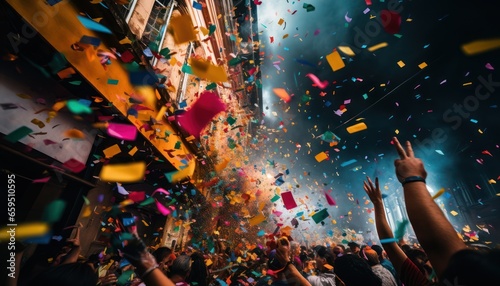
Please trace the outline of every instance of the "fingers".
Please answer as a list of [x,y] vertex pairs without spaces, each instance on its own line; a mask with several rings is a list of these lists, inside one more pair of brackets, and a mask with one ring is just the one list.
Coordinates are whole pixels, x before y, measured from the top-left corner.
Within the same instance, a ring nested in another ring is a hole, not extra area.
[[416,157],[414,156],[414,152],[413,150],[410,142],[408,141],[406,141],[406,145],[407,153],[408,157]]
[[395,145],[397,152],[399,155],[401,159],[403,159],[407,157],[406,153],[402,146],[396,137],[393,137],[393,141]]

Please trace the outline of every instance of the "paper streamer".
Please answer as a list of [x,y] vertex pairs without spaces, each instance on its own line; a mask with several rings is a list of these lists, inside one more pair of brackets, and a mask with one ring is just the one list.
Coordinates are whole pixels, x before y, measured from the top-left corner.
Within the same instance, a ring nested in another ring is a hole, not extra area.
[[326,81],[326,80],[322,82],[317,76],[311,73],[306,74],[306,77],[309,77],[317,87],[321,89],[325,89],[328,85],[328,81]]

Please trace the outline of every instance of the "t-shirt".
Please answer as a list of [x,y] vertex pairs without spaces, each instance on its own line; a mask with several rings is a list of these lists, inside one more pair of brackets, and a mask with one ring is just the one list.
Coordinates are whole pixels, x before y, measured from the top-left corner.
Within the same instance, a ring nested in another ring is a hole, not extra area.
[[418,268],[409,258],[406,258],[406,259],[403,264],[400,271],[400,279],[402,283],[406,286],[426,286],[430,285],[430,283],[427,279],[426,277]]
[[373,266],[372,265],[372,270],[382,281],[382,286],[397,286],[397,284],[394,277],[390,271],[389,271],[380,264],[378,264]]
[[397,276],[396,271],[392,263],[387,259],[382,259],[380,262],[381,265],[385,268],[390,271],[394,278],[396,279]]
[[321,286],[325,285],[330,286],[335,286],[335,274],[331,273],[321,273],[318,275],[311,275],[307,277],[308,281],[310,282],[312,286]]

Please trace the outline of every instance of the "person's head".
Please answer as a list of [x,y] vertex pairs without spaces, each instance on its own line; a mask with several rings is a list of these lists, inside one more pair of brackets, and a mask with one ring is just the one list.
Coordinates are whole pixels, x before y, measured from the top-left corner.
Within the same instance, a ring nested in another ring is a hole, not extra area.
[[198,252],[193,252],[191,255],[191,270],[187,279],[185,281],[192,285],[206,286],[207,284],[207,278],[208,274],[207,267],[205,263],[205,258],[202,253]]
[[336,259],[334,271],[337,276],[344,282],[346,286],[381,286],[382,282],[380,278],[373,272],[370,266],[365,260],[357,255],[353,254],[346,254]]
[[498,275],[500,267],[500,249],[483,250],[465,249],[454,254],[451,258],[440,280],[445,285],[500,285],[500,275]]
[[364,246],[366,247],[363,247],[359,254],[359,256],[367,261],[370,266],[373,266],[381,263],[380,262],[377,252],[374,250],[369,246]]
[[291,255],[295,256],[299,256],[301,252],[300,244],[299,243],[295,241],[291,241],[290,244],[290,251]]
[[191,257],[188,255],[183,254],[177,257],[169,268],[168,277],[170,278],[174,278],[172,277],[177,276],[177,278],[182,278],[183,282],[187,276],[188,276],[191,269]]
[[376,251],[380,261],[384,258],[383,252],[384,252],[383,248],[379,245],[372,245],[371,248]]
[[351,242],[349,242],[348,245],[352,253],[353,253],[357,254],[360,250],[360,245],[357,243],[353,241]]
[[333,253],[334,253],[336,257],[342,256],[344,252],[344,248],[340,245],[336,245],[333,249]]
[[320,271],[325,272],[331,270],[331,267],[325,266],[326,265],[333,266],[334,264],[334,257],[333,253],[329,251],[329,249],[324,246],[318,246],[314,248],[315,256],[316,266]]
[[89,264],[76,262],[74,263],[62,264],[54,267],[50,267],[40,274],[35,278],[36,284],[40,285],[63,286],[71,285],[74,286],[79,286],[96,285],[98,280],[98,276],[97,275]]
[[160,270],[161,270],[166,273],[168,269],[172,264],[175,259],[175,256],[170,248],[166,247],[159,247],[152,253],[156,260],[159,266]]
[[406,252],[407,257],[419,268],[419,270],[429,278],[434,276],[433,273],[433,268],[428,258],[426,253],[423,250],[415,248],[412,248]]

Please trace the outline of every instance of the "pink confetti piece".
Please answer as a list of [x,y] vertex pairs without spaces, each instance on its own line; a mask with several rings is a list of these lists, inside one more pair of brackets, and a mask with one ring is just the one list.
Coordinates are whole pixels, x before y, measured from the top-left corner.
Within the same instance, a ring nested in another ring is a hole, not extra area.
[[162,188],[159,188],[155,190],[151,195],[152,196],[154,196],[155,193],[162,193],[168,196],[169,195],[170,195],[169,191],[166,190]]
[[320,29],[316,29],[314,33],[315,36],[319,34],[320,33]]
[[345,15],[345,19],[349,24],[352,20],[352,18],[348,17],[348,11]]
[[490,70],[494,70],[494,67],[489,63],[488,62],[485,66],[486,68]]
[[309,77],[317,87],[321,89],[325,89],[328,85],[329,84],[328,81],[324,80],[326,81],[321,82],[317,76],[311,73],[309,73],[305,75],[307,76],[305,77]]
[[50,176],[48,177],[36,179],[33,180],[32,183],[45,183],[49,181],[51,177]]
[[367,8],[363,11],[363,14],[368,14],[366,13],[370,12],[370,10],[371,9]]
[[160,213],[165,216],[169,215],[171,212],[168,208],[162,205],[159,201],[155,200],[157,208]]
[[446,78],[445,80],[441,81],[440,84],[441,85],[447,82]]

